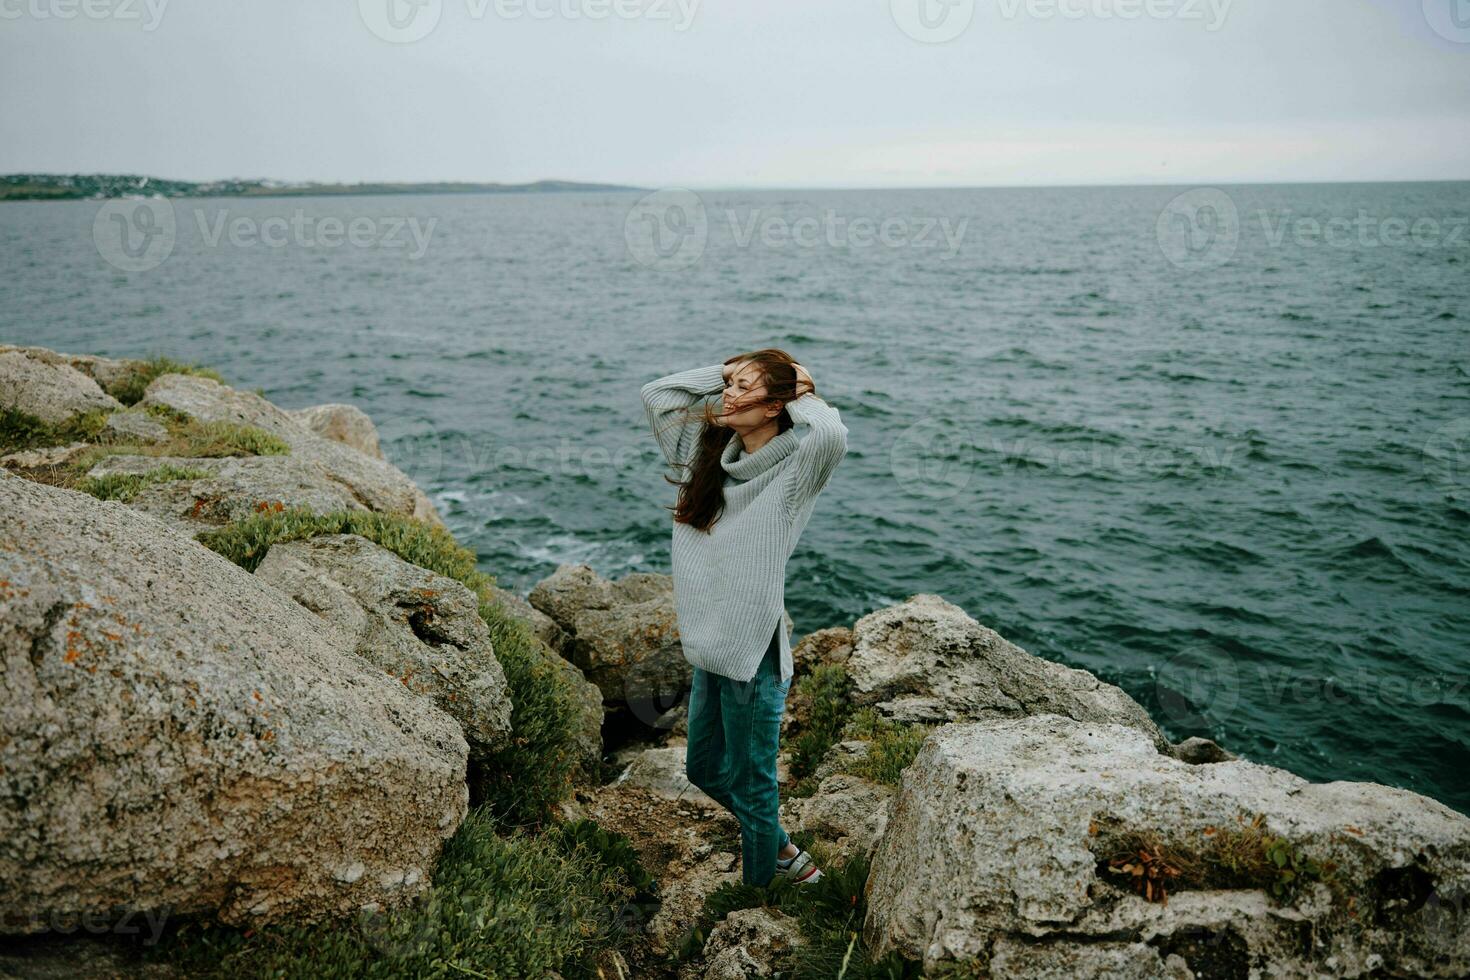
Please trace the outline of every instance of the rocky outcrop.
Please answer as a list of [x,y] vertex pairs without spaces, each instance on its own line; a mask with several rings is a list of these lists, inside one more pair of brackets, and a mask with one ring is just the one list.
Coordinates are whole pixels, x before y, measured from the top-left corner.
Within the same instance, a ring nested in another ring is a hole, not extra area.
[[403,514],[441,525],[442,520],[425,494],[402,472],[390,464],[343,443],[322,436],[265,399],[251,392],[239,391],[200,375],[166,374],[155,379],[146,390],[141,405],[159,405],[185,413],[202,421],[228,421],[257,427],[282,439],[289,445],[293,456],[319,465],[325,475],[351,493],[364,508],[380,512]]
[[626,703],[651,723],[686,690],[692,675],[679,643],[670,577],[649,573],[632,573],[615,582],[604,579],[585,564],[564,564],[534,587],[527,598],[532,606],[549,616],[568,636],[566,647],[571,661],[601,690],[605,702]]
[[[1062,969],[1110,969],[1116,977],[1158,977],[1179,956],[1196,977],[1270,976],[1373,976],[1458,977],[1470,972],[1470,934],[1458,912],[1470,887],[1470,819],[1409,791],[1361,783],[1312,784],[1283,770],[1241,761],[1193,766],[1159,752],[1152,738],[1135,728],[1038,714],[1028,718],[945,725],[931,734],[904,775],[891,820],[873,861],[865,936],[878,953],[895,947],[931,968],[944,961],[977,959],[997,976],[1054,976]],[[1144,846],[1186,871],[1162,903],[1134,893],[1132,876],[1108,872],[1109,858]]]
[[855,705],[872,705],[883,715],[899,722],[943,722],[1018,717],[1041,713],[1058,714],[1080,721],[1120,723],[1139,730],[1163,750],[1169,744],[1145,709],[1120,689],[1103,682],[1087,671],[1071,668],[1032,655],[971,618],[961,608],[934,594],[915,594],[902,603],[862,616],[853,627],[853,649],[846,661]]
[[323,437],[349,446],[369,456],[379,459],[385,459],[379,444],[378,431],[369,416],[354,405],[331,403],[295,410],[288,410],[287,414],[309,430]]
[[301,508],[318,514],[344,510],[367,510],[348,487],[330,477],[319,464],[296,456],[257,456],[205,458],[141,455],[107,455],[86,474],[94,478],[120,474],[146,474],[164,465],[206,471],[207,476],[161,482],[146,486],[126,502],[133,508],[160,519],[188,536],[273,509]]
[[0,880],[0,932],[33,932],[127,909],[166,909],[178,914],[213,913],[231,923],[296,922],[349,913],[364,905],[396,906],[424,890],[441,847],[466,814],[466,743],[455,721],[378,669],[370,670],[311,614],[278,590],[144,514],[73,491],[0,475]]
[[473,756],[484,757],[505,747],[510,740],[512,707],[503,670],[495,656],[488,627],[479,614],[477,597],[461,583],[412,564],[358,534],[330,534],[273,545],[254,575],[279,589],[345,634],[347,648],[415,693],[424,696],[461,724]]
[[50,361],[19,350],[11,349],[0,353],[0,408],[11,408],[35,417],[51,425],[63,423],[82,413],[96,410],[111,411],[122,407],[120,403],[101,389],[95,380],[67,363]]

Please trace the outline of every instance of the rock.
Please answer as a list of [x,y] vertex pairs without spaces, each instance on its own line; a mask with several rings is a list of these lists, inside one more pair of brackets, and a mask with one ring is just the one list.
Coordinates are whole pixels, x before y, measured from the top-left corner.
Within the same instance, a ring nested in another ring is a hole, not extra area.
[[53,425],[64,423],[78,415],[93,410],[113,411],[122,407],[118,401],[104,392],[92,378],[66,363],[55,363],[12,349],[0,353],[0,407],[13,408]]
[[[1142,940],[1161,952],[1178,953],[1198,977],[1257,975],[1267,969],[1279,976],[1461,976],[1470,970],[1470,935],[1457,911],[1470,888],[1470,819],[1416,793],[1370,784],[1342,782],[1312,784],[1283,770],[1241,761],[1194,766],[1160,753],[1147,733],[1123,725],[1083,723],[1053,714],[946,726],[932,732],[905,773],[889,825],[873,860],[864,933],[876,956],[896,947],[931,970],[943,961],[999,955],[1001,940],[1064,944]],[[1312,860],[1333,863],[1333,885],[1309,878],[1291,903],[1277,907],[1260,886],[1226,876],[1212,848],[1241,839],[1253,815],[1261,815],[1264,833],[1279,836]],[[1147,901],[1099,866],[1146,838],[1215,876],[1171,889],[1167,905]],[[1131,960],[1138,951],[1113,951]]]
[[649,921],[645,930],[653,950],[660,955],[668,955],[674,952],[688,929],[697,921],[706,897],[725,884],[738,884],[742,879],[735,856],[728,852],[711,851],[706,858],[666,883],[660,882],[660,905]]
[[319,620],[277,590],[144,514],[70,490],[0,477],[0,848],[0,932],[23,933],[66,927],[86,914],[160,908],[179,915],[216,914],[227,923],[301,922],[348,914],[368,903],[395,907],[423,892],[442,846],[466,815],[466,744],[454,720],[339,646]]
[[1190,764],[1203,765],[1235,760],[1238,757],[1224,749],[1212,740],[1200,737],[1189,737],[1182,742],[1170,746],[1169,751],[1174,757]]
[[847,664],[855,705],[874,705],[881,714],[901,722],[942,722],[1014,717],[1046,713],[1060,714],[1081,721],[1122,723],[1146,733],[1162,751],[1169,744],[1143,707],[1121,690],[1103,682],[1087,671],[1070,668],[1032,655],[971,618],[961,608],[934,594],[915,594],[902,603],[867,614],[854,624],[854,647]]
[[758,907],[733,911],[713,927],[705,944],[706,980],[741,980],[753,977],[771,977],[790,953],[805,942],[799,929],[797,919],[774,908]]
[[33,469],[63,465],[91,446],[87,442],[75,442],[65,446],[40,448],[32,450],[16,452],[0,457],[0,468]]
[[794,797],[783,799],[781,807],[782,825],[789,833],[799,830],[813,831],[838,859],[845,860],[859,855],[871,858],[887,827],[896,789],[851,774],[837,773],[822,779],[815,794],[810,797]]
[[317,513],[345,510],[367,511],[348,487],[332,479],[318,462],[294,456],[260,456],[205,458],[135,455],[114,455],[105,457],[87,472],[91,478],[117,474],[144,474],[165,465],[208,471],[207,477],[163,482],[147,486],[125,503],[132,508],[159,518],[190,537],[202,531],[253,516],[263,510],[298,507]]
[[813,774],[819,781],[831,775],[850,771],[852,767],[866,758],[871,748],[871,742],[859,739],[847,739],[834,743],[819,762]]
[[625,767],[612,785],[641,788],[704,809],[718,809],[721,805],[687,780],[685,766],[686,742],[678,741],[665,746],[637,750],[632,753]]
[[147,388],[141,404],[166,406],[186,413],[203,421],[228,421],[255,426],[281,438],[290,446],[292,455],[319,464],[333,480],[343,485],[364,507],[378,512],[402,514],[443,526],[441,519],[426,495],[403,473],[387,462],[313,432],[272,403],[254,393],[238,391],[206,377],[168,373],[155,379]]
[[483,758],[509,745],[512,706],[503,669],[495,657],[489,629],[478,613],[478,598],[458,581],[406,562],[392,552],[357,534],[327,534],[273,545],[256,570],[255,577],[278,588],[345,634],[349,648],[367,663],[386,672],[407,689],[425,697],[461,724],[473,757]]
[[845,627],[830,627],[807,634],[792,650],[794,671],[798,674],[805,674],[818,665],[846,663],[852,652],[854,639],[852,629]]
[[0,353],[15,352],[21,353],[36,361],[51,365],[68,366],[88,376],[102,389],[107,390],[130,375],[138,362],[126,359],[114,359],[93,355],[63,353],[40,347],[17,346],[0,344]]
[[379,459],[384,458],[380,445],[377,431],[370,417],[354,405],[331,403],[295,410],[288,410],[287,414],[308,429],[323,437],[349,446],[369,456]]
[[127,442],[153,444],[165,441],[169,438],[168,429],[161,423],[146,412],[125,410],[114,412],[107,417],[104,432],[108,439],[115,442]]
[[1039,944],[1003,939],[998,941],[989,962],[989,976],[1033,980],[1075,980],[1082,977],[1110,980],[1194,980],[1195,975],[1180,956],[1170,955],[1167,961],[1159,950],[1143,942],[1053,943]]
[[529,603],[547,615],[569,636],[570,659],[601,691],[605,702],[627,702],[640,719],[651,725],[687,688],[692,675],[678,639],[671,578],[650,573],[631,573],[614,583],[602,578],[585,564],[564,564],[530,591]]

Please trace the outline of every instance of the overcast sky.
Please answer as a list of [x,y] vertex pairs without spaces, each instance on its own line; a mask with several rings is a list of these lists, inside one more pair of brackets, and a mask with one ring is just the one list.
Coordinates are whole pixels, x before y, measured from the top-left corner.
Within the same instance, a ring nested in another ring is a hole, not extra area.
[[0,171],[133,172],[176,178],[271,177],[296,180],[528,180],[552,178],[685,187],[834,187],[1470,178],[1470,0],[416,0],[192,0],[0,0]]

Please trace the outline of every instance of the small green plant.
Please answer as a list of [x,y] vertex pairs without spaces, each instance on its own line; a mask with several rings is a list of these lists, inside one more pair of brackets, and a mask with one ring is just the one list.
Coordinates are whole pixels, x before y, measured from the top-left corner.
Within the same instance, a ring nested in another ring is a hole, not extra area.
[[127,373],[106,386],[106,391],[124,405],[133,405],[142,399],[149,384],[159,376],[172,373],[196,375],[209,378],[223,384],[224,379],[219,372],[211,368],[179,362],[163,356],[156,356],[148,359],[129,361]]
[[209,471],[194,467],[182,467],[171,464],[165,464],[143,473],[117,473],[84,478],[76,485],[77,489],[103,500],[129,501],[146,487],[159,483],[208,477]]
[[1153,834],[1131,834],[1100,847],[1106,855],[1099,870],[1131,882],[1138,892],[1151,901],[1167,902],[1169,890],[1250,888],[1265,891],[1277,904],[1288,904],[1296,899],[1302,888],[1313,881],[1335,886],[1335,866],[1330,862],[1320,862],[1287,839],[1267,832],[1263,814],[1249,821],[1239,816],[1235,828],[1205,828],[1200,841],[1166,843]]

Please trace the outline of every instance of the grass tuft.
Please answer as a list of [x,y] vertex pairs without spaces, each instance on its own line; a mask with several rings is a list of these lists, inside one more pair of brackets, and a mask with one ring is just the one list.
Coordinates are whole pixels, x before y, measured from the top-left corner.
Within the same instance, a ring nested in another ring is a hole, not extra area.
[[75,488],[103,500],[129,501],[145,488],[158,483],[204,478],[210,475],[209,471],[194,467],[182,467],[171,464],[165,464],[141,474],[117,473],[96,477],[84,477]]

